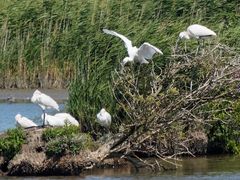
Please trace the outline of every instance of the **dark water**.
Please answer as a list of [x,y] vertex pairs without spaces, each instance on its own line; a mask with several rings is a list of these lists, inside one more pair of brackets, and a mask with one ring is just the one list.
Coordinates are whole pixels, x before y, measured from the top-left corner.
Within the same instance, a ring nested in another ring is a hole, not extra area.
[[[21,180],[19,179],[28,180],[41,180],[45,179],[50,180],[104,180],[143,180],[147,179],[154,180],[195,180],[199,179],[208,180],[225,180],[229,179],[234,180],[240,180],[240,156],[213,156],[209,157],[189,158],[182,159],[179,163],[183,165],[176,170],[167,171],[159,173],[154,173],[143,171],[137,173],[132,169],[128,167],[119,168],[115,169],[99,169],[85,172],[80,176],[71,176],[65,177],[61,176],[35,177],[0,177],[0,179],[12,180],[14,179]],[[31,103],[0,103],[0,132],[7,130],[9,128],[15,127],[15,120],[14,118],[17,113],[20,113],[36,122],[38,124],[42,123],[40,119],[42,113],[40,108],[36,105]],[[23,94],[16,91],[14,95],[18,94],[19,99],[23,98]],[[5,97],[0,91],[0,97],[5,98],[8,93],[6,90]],[[24,97],[28,97],[32,92],[25,93]],[[64,110],[63,104],[61,104],[60,109]],[[54,114],[55,111],[48,112]],[[56,98],[59,94],[55,94]],[[59,96],[64,97],[60,94]]]

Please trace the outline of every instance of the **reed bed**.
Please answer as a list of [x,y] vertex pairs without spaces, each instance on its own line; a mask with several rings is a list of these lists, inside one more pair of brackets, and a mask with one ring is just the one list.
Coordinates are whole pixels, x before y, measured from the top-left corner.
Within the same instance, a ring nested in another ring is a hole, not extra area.
[[[115,0],[20,0],[0,0],[0,88],[70,88],[70,96],[68,104],[69,111],[76,117],[83,120],[83,129],[87,130],[92,128],[96,113],[103,106],[107,108],[112,113],[116,112],[118,108],[113,97],[111,87],[111,72],[119,68],[119,63],[127,53],[120,39],[107,35],[103,34],[102,28],[106,28],[114,30],[129,37],[136,46],[146,41],[158,47],[164,52],[164,56],[158,56],[154,58],[155,65],[164,68],[168,61],[177,38],[180,31],[184,31],[189,24],[198,23],[209,27],[217,32],[218,36],[212,43],[224,43],[231,47],[239,48],[240,42],[239,20],[240,10],[240,3],[234,0],[223,2],[219,1],[191,0]],[[196,41],[191,41],[187,45],[196,45]]]

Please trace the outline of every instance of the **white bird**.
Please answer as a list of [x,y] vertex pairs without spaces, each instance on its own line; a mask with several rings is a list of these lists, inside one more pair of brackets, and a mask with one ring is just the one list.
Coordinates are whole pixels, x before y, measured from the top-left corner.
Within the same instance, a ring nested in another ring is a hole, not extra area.
[[179,38],[182,39],[188,39],[192,38],[199,39],[206,39],[213,36],[216,36],[216,33],[208,28],[204,26],[197,24],[192,24],[194,25],[190,25],[187,29],[187,31],[184,31],[179,34]]
[[103,31],[104,33],[119,37],[121,39],[124,41],[124,44],[127,49],[128,55],[128,57],[126,57],[122,60],[121,65],[123,66],[128,62],[138,62],[141,64],[147,64],[150,62],[146,60],[148,60],[152,59],[152,58],[155,53],[163,54],[161,50],[160,50],[156,47],[146,42],[144,43],[138,48],[135,46],[133,46],[131,41],[126,37],[114,31],[103,29]]
[[111,116],[103,107],[97,115],[97,122],[101,125],[107,128],[109,128],[111,124]]
[[45,124],[45,110],[48,109],[57,109],[55,110],[59,111],[59,107],[56,101],[54,100],[49,96],[45,94],[40,92],[39,90],[35,90],[31,99],[31,102],[35,103],[39,105],[43,111],[44,116],[43,121],[43,128]]
[[68,113],[58,113],[53,116],[57,117],[64,118],[68,124],[75,125],[75,126],[79,126],[79,122],[72,116]]
[[[198,40],[198,44],[199,44],[198,48],[200,47],[200,40],[203,40],[211,37],[216,36],[216,33],[208,28],[204,26],[197,24],[192,24],[194,25],[190,25],[187,29],[187,31],[184,31],[179,33],[179,37],[176,43],[176,50],[177,48],[179,39],[183,39],[188,40],[191,38],[197,39]],[[186,50],[186,46],[185,44],[185,48]],[[198,49],[196,50],[198,51]]]
[[46,112],[44,116],[44,114],[41,116],[43,121],[44,121],[45,126],[46,125],[55,126],[63,126],[67,124],[67,122],[65,118],[53,116],[52,115],[48,115]]
[[15,116],[16,124],[18,127],[28,128],[31,127],[35,127],[38,125],[36,124],[31,120],[27,118],[22,116],[21,114],[18,114]]

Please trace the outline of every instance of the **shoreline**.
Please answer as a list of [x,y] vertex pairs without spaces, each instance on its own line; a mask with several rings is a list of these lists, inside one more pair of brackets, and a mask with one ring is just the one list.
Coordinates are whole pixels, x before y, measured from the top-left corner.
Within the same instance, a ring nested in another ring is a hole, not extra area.
[[[0,89],[0,103],[5,102],[11,102],[9,103],[18,102],[29,102],[31,97],[33,93],[36,89]],[[38,89],[42,92],[50,96],[54,99],[59,102],[67,101],[68,99],[68,90],[66,89]]]

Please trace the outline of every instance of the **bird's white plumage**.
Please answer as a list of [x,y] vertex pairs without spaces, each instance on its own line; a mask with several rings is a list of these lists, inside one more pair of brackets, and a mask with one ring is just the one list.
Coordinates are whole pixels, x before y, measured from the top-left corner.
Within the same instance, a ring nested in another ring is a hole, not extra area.
[[156,53],[163,54],[161,50],[154,46],[146,42],[144,43],[139,47],[138,52],[140,55],[147,59],[152,59],[153,55]]
[[31,120],[27,118],[22,116],[21,114],[18,114],[15,116],[16,124],[18,127],[28,128],[31,127],[35,127],[38,125],[36,124]]
[[55,117],[64,118],[68,124],[75,125],[75,126],[79,126],[79,122],[72,116],[68,113],[58,113],[54,115]]
[[49,96],[43,93],[42,93],[38,90],[36,90],[33,94],[32,99],[31,97],[31,102],[38,104],[43,110],[48,109],[55,109],[59,111],[59,107],[56,101],[54,100]]
[[210,29],[204,26],[197,24],[192,24],[194,25],[190,25],[187,29],[187,31],[184,31],[179,34],[179,38],[184,39],[188,39],[192,38],[199,39],[204,39],[214,36],[216,36],[216,33]]
[[97,122],[101,125],[107,128],[109,128],[111,124],[111,116],[103,107],[97,115]]
[[190,39],[190,37],[186,31],[182,32],[180,32],[179,37],[181,39]]
[[203,38],[212,36],[216,36],[216,33],[208,28],[204,26],[197,24],[193,24],[195,25],[190,25],[187,29],[187,31],[191,38],[192,37],[199,39],[197,38]]
[[[46,114],[45,115],[45,121],[45,125],[54,126],[63,126],[67,124],[67,120],[66,119],[62,117],[58,117]],[[43,121],[44,120],[43,116],[44,116],[43,114],[42,116]]]
[[140,63],[141,64],[146,64],[148,63],[147,59],[152,59],[153,55],[156,53],[163,54],[158,48],[146,42],[144,43],[138,48],[136,46],[132,46],[132,42],[126,37],[114,31],[109,30],[105,29],[103,29],[103,31],[104,33],[119,37],[120,38],[124,41],[125,47],[127,48],[128,54],[129,57],[125,57],[122,62],[123,65],[127,63],[127,62],[131,62],[135,61]]
[[119,37],[120,38],[124,41],[124,44],[128,51],[130,51],[130,50],[132,47],[132,41],[131,41],[126,37],[114,31],[109,30],[105,29],[103,29],[103,31],[104,33]]

